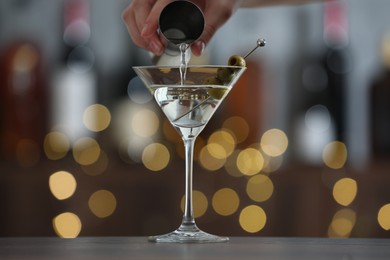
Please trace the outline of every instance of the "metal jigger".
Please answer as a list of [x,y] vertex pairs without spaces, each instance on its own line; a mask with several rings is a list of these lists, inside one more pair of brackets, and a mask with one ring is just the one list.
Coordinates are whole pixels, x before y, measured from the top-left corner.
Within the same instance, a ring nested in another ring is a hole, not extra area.
[[[167,5],[162,11],[159,18],[159,26],[158,33],[162,41],[166,47],[163,55],[159,57],[153,57],[153,63],[160,65],[180,65],[180,50],[179,46],[184,43],[188,45],[187,48],[200,37],[204,30],[205,24],[204,16],[199,7],[191,2],[183,0],[174,1]],[[186,52],[190,55],[190,52]]]

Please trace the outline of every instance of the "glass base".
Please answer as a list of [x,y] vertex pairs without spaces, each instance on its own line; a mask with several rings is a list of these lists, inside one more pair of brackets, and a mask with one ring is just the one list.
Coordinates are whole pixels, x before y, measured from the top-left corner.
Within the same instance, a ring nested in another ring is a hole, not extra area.
[[153,236],[148,237],[148,240],[152,242],[173,243],[217,243],[230,241],[228,237],[223,237],[210,234],[205,232],[201,230],[195,226],[191,229],[187,228],[183,229],[181,227],[174,231],[170,233],[161,235]]

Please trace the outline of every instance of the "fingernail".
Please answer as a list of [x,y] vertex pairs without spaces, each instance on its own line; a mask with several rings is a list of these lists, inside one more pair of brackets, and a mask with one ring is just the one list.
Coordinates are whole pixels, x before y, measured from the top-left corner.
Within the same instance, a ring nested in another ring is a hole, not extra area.
[[157,55],[161,55],[163,51],[163,50],[160,44],[156,43],[155,41],[151,41],[149,45],[149,47],[150,51]]
[[149,27],[148,23],[147,25],[146,23],[145,25],[141,31],[141,36],[143,36],[143,37],[147,35]]
[[201,40],[199,41],[198,41],[195,43],[196,47],[196,48],[199,52],[200,53],[196,53],[200,56],[202,54],[205,48],[205,43]]

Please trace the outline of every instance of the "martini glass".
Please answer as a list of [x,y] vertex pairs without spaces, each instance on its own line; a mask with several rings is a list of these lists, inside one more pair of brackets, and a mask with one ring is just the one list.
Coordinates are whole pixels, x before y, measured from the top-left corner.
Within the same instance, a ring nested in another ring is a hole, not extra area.
[[195,222],[193,207],[192,187],[193,181],[193,158],[194,144],[197,137],[201,132],[209,121],[212,116],[244,71],[246,67],[226,66],[188,66],[185,71],[185,80],[183,80],[183,68],[179,66],[175,67],[169,66],[143,66],[141,67],[133,67],[136,73],[154,96],[155,100],[177,132],[181,135],[185,148],[185,198],[184,213],[181,225],[174,231],[170,233],[156,236],[149,237],[149,241],[160,242],[198,243],[219,242],[229,241],[227,237],[222,237],[206,233],[198,228]]

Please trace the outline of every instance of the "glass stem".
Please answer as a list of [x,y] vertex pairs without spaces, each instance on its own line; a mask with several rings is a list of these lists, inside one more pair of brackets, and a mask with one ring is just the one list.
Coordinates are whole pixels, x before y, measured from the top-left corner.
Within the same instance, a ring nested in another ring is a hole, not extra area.
[[193,182],[193,158],[194,146],[196,137],[191,135],[183,139],[185,148],[185,162],[186,166],[185,181],[185,197],[184,212],[183,219],[180,229],[196,229],[193,210]]

